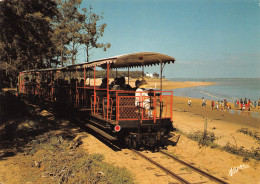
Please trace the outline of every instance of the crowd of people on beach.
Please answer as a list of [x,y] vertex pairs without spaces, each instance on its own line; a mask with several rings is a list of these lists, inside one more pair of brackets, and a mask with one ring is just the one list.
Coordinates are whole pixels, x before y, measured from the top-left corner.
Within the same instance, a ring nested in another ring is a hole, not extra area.
[[250,111],[252,108],[257,109],[255,108],[260,107],[260,97],[257,103],[257,101],[251,101],[249,98],[248,101],[246,97],[243,101],[243,99],[238,100],[237,99],[234,103],[235,108],[238,109],[245,111],[246,110]]
[[[234,103],[234,107],[236,110],[249,111],[253,109],[260,108],[260,97],[258,101],[252,101],[249,99],[245,98],[244,100],[240,99],[241,100],[236,100]],[[218,101],[212,100],[210,105],[212,110],[227,110],[227,111],[231,110],[232,106],[231,107],[231,102],[229,102],[225,99],[223,100],[216,100]],[[204,97],[202,97],[202,101],[201,104],[202,108],[205,108],[206,106],[206,101]],[[191,106],[191,100],[189,97],[188,101],[188,105]]]
[[228,111],[232,108],[230,103],[225,99],[223,100],[219,100],[215,102],[213,99],[211,102],[211,109],[213,110],[217,109],[215,110],[226,110]]

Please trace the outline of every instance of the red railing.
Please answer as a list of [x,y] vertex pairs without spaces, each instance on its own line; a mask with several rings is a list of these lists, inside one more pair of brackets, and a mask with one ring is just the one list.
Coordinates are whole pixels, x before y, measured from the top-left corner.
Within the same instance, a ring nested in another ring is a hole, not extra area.
[[149,93],[149,96],[136,96],[136,92],[116,92],[116,121],[131,120],[153,120],[155,124],[157,119],[164,118],[170,118],[172,121],[172,102],[173,92],[171,91],[145,91],[143,92],[138,92],[138,94],[145,93]]

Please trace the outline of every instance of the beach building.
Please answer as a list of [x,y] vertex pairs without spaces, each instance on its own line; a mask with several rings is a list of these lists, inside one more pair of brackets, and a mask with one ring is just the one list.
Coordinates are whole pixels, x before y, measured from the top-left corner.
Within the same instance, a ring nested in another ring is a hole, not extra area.
[[146,75],[146,77],[154,78],[153,74],[147,72]]

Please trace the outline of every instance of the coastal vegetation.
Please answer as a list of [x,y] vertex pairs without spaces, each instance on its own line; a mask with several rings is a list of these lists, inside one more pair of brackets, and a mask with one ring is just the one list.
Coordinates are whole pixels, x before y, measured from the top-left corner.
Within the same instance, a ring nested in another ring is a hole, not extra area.
[[256,140],[259,145],[260,143],[260,137],[259,132],[250,130],[247,128],[242,128],[236,131],[239,132],[240,132],[251,137]]
[[184,136],[197,142],[200,147],[200,148],[204,146],[212,148],[214,148],[222,150],[232,154],[238,155],[242,157],[244,161],[248,161],[251,158],[259,161],[260,159],[260,147],[248,149],[244,149],[246,148],[242,146],[238,147],[237,145],[233,145],[228,142],[227,141],[226,145],[222,146],[216,143],[214,141],[222,138],[220,136],[216,136],[214,132],[208,132],[198,131],[187,133],[180,130],[177,130],[177,132]]

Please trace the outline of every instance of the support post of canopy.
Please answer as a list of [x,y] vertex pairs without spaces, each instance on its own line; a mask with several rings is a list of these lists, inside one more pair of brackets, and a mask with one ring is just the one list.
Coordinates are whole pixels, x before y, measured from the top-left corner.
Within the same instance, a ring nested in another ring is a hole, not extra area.
[[69,71],[69,76],[70,88],[70,99],[71,97],[71,93],[72,95],[71,90],[71,71]]
[[58,82],[58,76],[59,70],[56,70],[56,82]]
[[54,92],[53,87],[53,71],[50,72],[51,82],[51,95],[50,96],[52,102],[53,100],[53,96]]
[[[85,65],[84,67],[84,88],[85,88],[86,78],[86,69],[85,71],[86,67]],[[85,89],[84,90],[85,93]]]
[[128,86],[129,84],[129,65],[128,67]]
[[144,65],[142,65],[142,80],[144,80]]
[[163,76],[162,75],[164,66],[166,65],[164,64],[163,64],[161,60],[160,61],[160,89],[162,92],[162,80]]
[[117,77],[117,67],[116,69],[116,79]]
[[89,83],[89,87],[90,85],[90,69],[88,73]]
[[85,86],[86,82],[86,66],[84,66],[84,86],[83,93],[82,106],[86,105],[85,104],[84,101],[86,97],[86,88],[85,90],[86,84]]
[[96,71],[96,65],[94,65],[94,114],[95,116],[95,112],[96,98],[96,88],[95,83],[96,85],[95,80],[96,75],[95,77]]
[[110,105],[109,102],[110,104],[109,97],[109,73],[110,65],[111,64],[107,63],[107,112],[106,117],[108,121],[108,117],[109,105]]
[[21,73],[19,73],[19,77],[18,78],[19,84],[18,93],[21,93]]
[[160,59],[160,91],[162,91],[162,71],[163,73],[162,61]]
[[75,79],[76,77],[75,81],[76,79],[76,84],[75,97],[75,106],[77,109],[78,105],[78,81],[77,77],[78,79],[77,68],[76,66],[76,75]]

